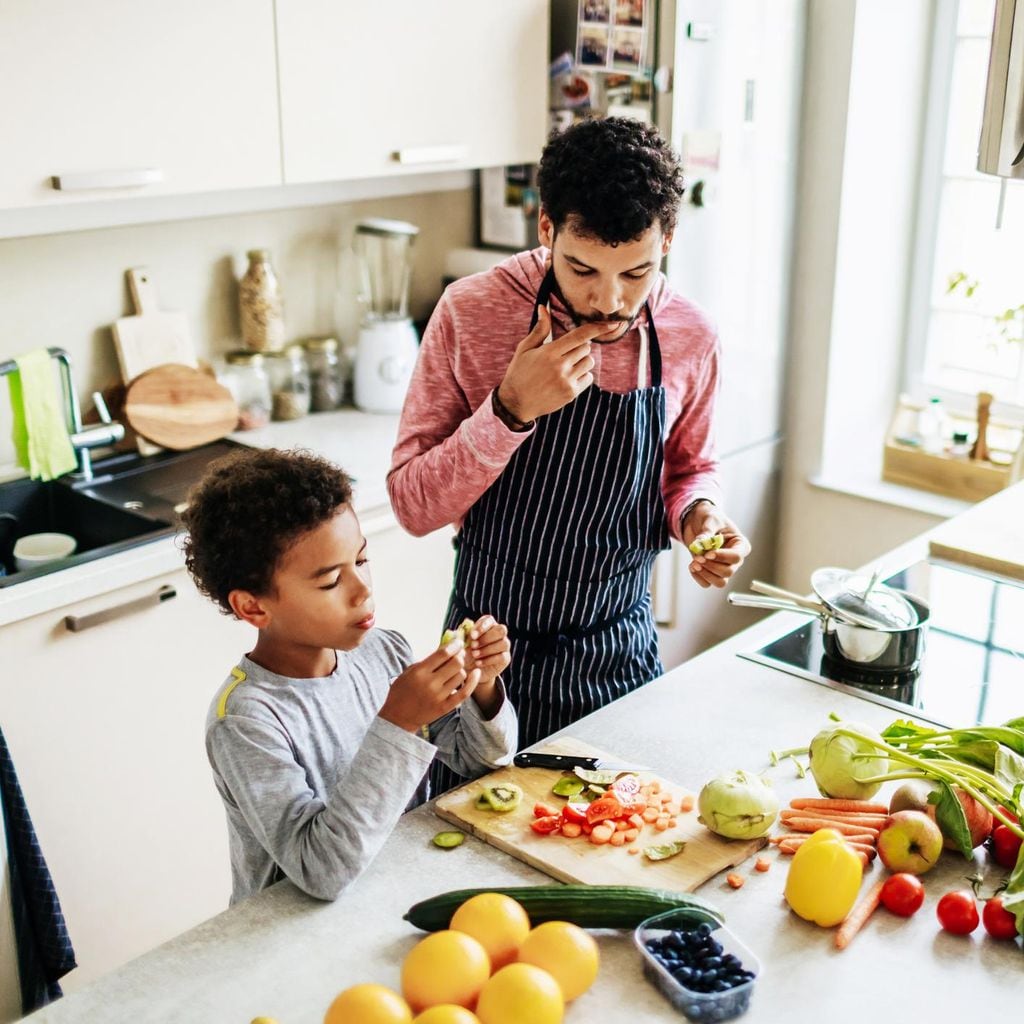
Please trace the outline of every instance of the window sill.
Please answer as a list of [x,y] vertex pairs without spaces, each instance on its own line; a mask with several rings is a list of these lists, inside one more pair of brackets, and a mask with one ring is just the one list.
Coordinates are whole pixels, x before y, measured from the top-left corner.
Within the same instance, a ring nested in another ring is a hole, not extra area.
[[885,505],[911,510],[945,519],[955,516],[972,507],[971,502],[885,481],[873,474],[867,473],[860,474],[852,470],[847,473],[821,473],[809,478],[811,486],[824,490],[844,494]]

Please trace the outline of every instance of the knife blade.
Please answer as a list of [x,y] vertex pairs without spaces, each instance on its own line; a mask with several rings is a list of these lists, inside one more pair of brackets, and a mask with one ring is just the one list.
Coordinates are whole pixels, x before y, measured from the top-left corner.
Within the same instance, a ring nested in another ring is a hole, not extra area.
[[621,762],[595,757],[534,752],[527,751],[516,754],[512,762],[518,767],[533,767],[571,771],[578,767],[589,770],[633,772],[650,771],[649,767],[637,764]]

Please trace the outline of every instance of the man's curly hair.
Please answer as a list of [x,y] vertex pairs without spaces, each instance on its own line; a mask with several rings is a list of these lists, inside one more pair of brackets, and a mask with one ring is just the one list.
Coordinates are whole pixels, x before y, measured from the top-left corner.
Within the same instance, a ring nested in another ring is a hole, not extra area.
[[658,220],[665,235],[673,231],[684,186],[682,168],[673,150],[653,127],[629,118],[610,117],[583,121],[550,138],[540,160],[538,179],[542,207],[551,219],[556,232],[571,219],[572,230],[610,245],[636,240]]
[[182,517],[187,533],[184,542],[186,566],[200,591],[217,603],[225,614],[233,614],[227,596],[236,588],[260,595],[273,594],[273,577],[283,555],[299,537],[333,518],[352,498],[351,480],[344,472],[326,460],[306,451],[245,450],[216,461],[189,496],[189,505]]

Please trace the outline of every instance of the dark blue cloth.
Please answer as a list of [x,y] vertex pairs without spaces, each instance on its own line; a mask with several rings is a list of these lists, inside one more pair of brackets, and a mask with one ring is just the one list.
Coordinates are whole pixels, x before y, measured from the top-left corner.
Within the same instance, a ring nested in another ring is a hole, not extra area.
[[75,956],[55,889],[36,836],[5,738],[0,729],[0,792],[6,835],[13,921],[17,950],[23,1014],[27,1014],[62,996],[59,979],[76,967]]

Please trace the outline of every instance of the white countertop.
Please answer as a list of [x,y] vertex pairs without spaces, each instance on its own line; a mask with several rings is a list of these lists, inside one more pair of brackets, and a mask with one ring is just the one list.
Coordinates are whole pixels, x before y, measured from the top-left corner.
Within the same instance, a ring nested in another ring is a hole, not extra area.
[[[318,1024],[336,993],[355,983],[376,982],[398,989],[401,960],[423,935],[401,919],[411,903],[453,888],[548,883],[544,875],[472,837],[454,851],[438,851],[429,840],[444,825],[426,805],[404,816],[371,867],[335,903],[320,903],[283,881],[31,1017],[36,1022],[242,1022],[267,1014],[283,1024]],[[967,938],[941,932],[934,911],[942,893],[961,886],[972,865],[949,852],[925,878],[926,905],[911,919],[899,919],[880,908],[845,952],[833,949],[833,932],[795,918],[782,901],[788,859],[771,852],[772,868],[764,874],[740,867],[748,883],[734,892],[719,875],[698,891],[724,911],[729,926],[763,963],[746,1022],[860,1024],[869,1018],[908,1017],[932,1024],[971,1020],[1016,1005],[1011,992],[1020,989],[1024,962],[1019,944],[994,942],[980,930]],[[769,770],[769,749],[806,745],[831,712],[881,728],[898,716],[890,710],[736,657],[779,629],[774,616],[564,731],[611,753],[653,765],[661,774],[693,789],[721,770],[739,767],[768,772],[783,801],[815,793],[811,778],[799,780],[790,761]],[[644,978],[630,933],[598,932],[602,963],[596,986],[568,1008],[565,1024],[638,1024],[682,1020]],[[876,861],[866,878],[879,878],[883,870]]]
[[[378,528],[392,523],[385,482],[398,427],[399,415],[375,415],[348,409],[329,413],[319,413],[297,420],[270,424],[259,430],[233,433],[230,439],[255,448],[307,448],[337,463],[354,478],[354,504],[368,536]],[[177,536],[161,538],[122,552],[0,589],[0,626],[17,621],[179,569],[184,563]]]

